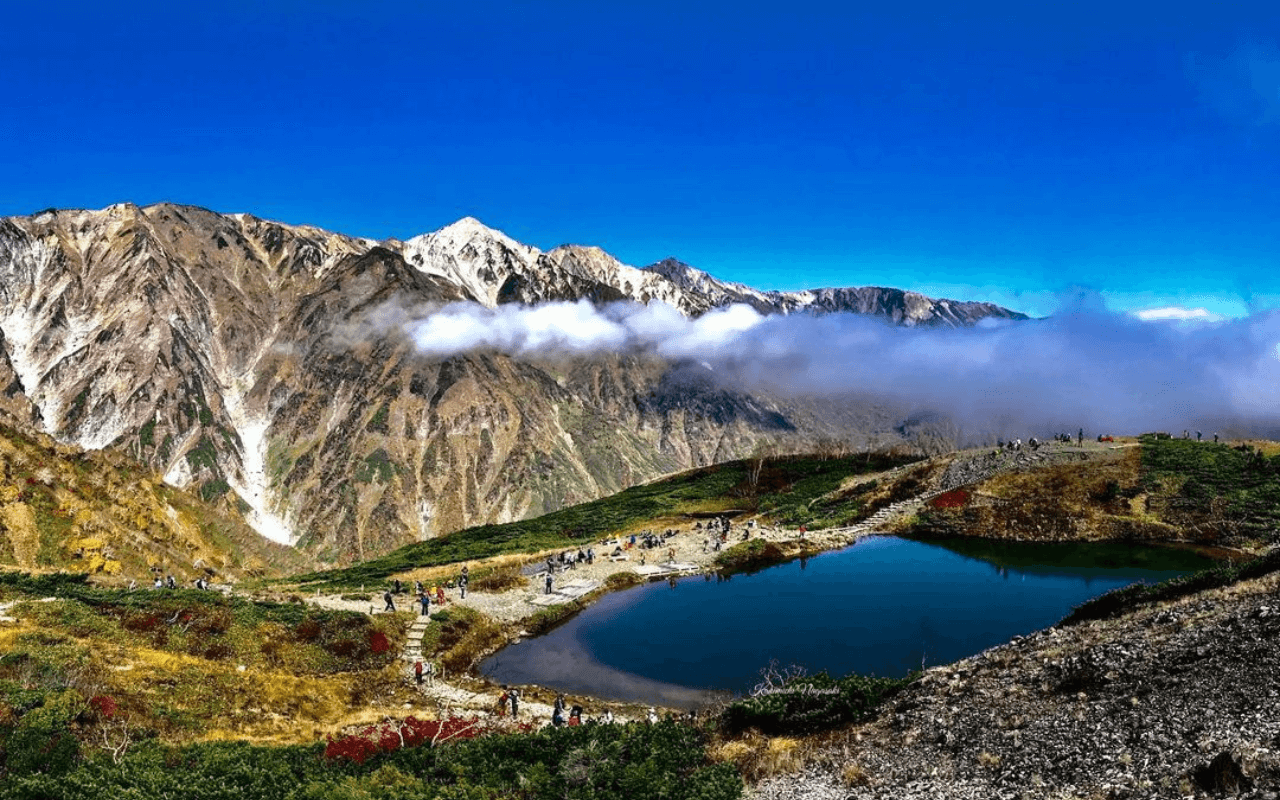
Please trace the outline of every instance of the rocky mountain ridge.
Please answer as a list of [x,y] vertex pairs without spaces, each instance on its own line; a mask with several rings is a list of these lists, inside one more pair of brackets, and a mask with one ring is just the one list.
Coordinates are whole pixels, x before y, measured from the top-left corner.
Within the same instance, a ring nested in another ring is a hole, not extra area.
[[[400,544],[473,524],[510,520],[586,500],[674,470],[744,455],[765,441],[859,434],[862,442],[893,440],[894,412],[864,399],[838,408],[744,396],[651,357],[617,356],[544,364],[488,353],[425,360],[397,330],[370,326],[371,315],[393,301],[407,299],[422,308],[469,300],[488,306],[561,300],[664,302],[690,316],[733,302],[747,302],[772,314],[802,310],[867,312],[904,325],[968,325],[988,317],[1023,318],[997,306],[936,301],[898,290],[837,289],[803,293],[758,292],[668,263],[637,270],[595,247],[565,246],[543,253],[468,218],[428,235],[381,242],[188,206],[119,204],[100,211],[49,211],[0,221],[0,407],[23,424],[85,449],[119,448],[161,473],[167,482],[222,499],[271,539],[296,543],[333,562],[365,558]],[[340,340],[335,330],[361,330],[361,335]]]

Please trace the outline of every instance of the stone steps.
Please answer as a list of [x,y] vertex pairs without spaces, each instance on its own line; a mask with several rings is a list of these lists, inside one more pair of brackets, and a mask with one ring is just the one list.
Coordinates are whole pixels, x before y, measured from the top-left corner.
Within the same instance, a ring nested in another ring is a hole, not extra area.
[[410,626],[404,649],[401,655],[402,660],[413,662],[421,657],[421,644],[430,621],[420,617]]

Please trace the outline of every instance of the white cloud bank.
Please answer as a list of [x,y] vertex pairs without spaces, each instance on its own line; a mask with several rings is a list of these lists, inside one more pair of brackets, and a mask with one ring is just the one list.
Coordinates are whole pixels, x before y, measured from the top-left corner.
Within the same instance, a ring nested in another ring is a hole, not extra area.
[[725,383],[786,393],[834,395],[854,391],[886,396],[945,412],[978,429],[1016,425],[1042,431],[1071,430],[1126,432],[1208,426],[1280,430],[1280,311],[1240,319],[1188,326],[1185,321],[1209,321],[1195,309],[1138,316],[1104,311],[1097,302],[1066,309],[1045,320],[961,329],[908,329],[853,314],[762,316],[748,306],[732,306],[689,320],[665,305],[616,304],[598,308],[584,301],[490,309],[467,302],[429,309],[396,304],[383,305],[370,318],[381,335],[395,329],[408,336],[423,355],[437,359],[481,350],[537,358],[578,357],[599,353],[644,353],[675,360],[688,359],[708,364]]
[[1159,308],[1143,309],[1132,312],[1133,316],[1144,321],[1172,321],[1195,322],[1220,322],[1225,318],[1202,307],[1192,308],[1177,306],[1168,306]]

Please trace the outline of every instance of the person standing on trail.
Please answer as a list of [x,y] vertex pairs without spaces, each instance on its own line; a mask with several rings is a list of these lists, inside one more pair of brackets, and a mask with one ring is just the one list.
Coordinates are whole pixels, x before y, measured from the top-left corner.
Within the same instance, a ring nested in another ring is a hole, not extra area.
[[395,579],[394,584],[393,594],[398,595],[402,592],[402,584],[399,579]]
[[424,667],[422,662],[420,658],[415,662],[414,669],[415,679],[418,686],[422,686],[423,680]]
[[1082,426],[1078,432],[1078,447],[1082,447],[1084,435]]
[[509,692],[512,720],[516,719],[518,716],[519,694],[518,689],[512,688]]
[[1213,435],[1214,440],[1214,444],[1219,442],[1219,435],[1216,431]]
[[1202,440],[1202,433],[1199,429],[1195,432],[1196,434],[1196,439],[1198,443]]
[[552,591],[553,578],[550,572],[548,572],[545,579],[545,589],[544,593],[549,595]]
[[498,716],[502,717],[506,715],[507,707],[510,701],[509,689],[506,685],[502,685],[500,696],[498,702]]
[[445,602],[445,594],[443,586],[437,586],[436,593],[436,599],[438,605],[443,605]]
[[418,600],[420,604],[420,615],[425,617],[430,618],[430,612],[429,610],[430,600],[425,592],[420,591],[419,593]]
[[384,612],[395,612],[396,610],[394,605],[392,593],[388,590],[384,594],[383,598],[385,603]]
[[465,599],[468,580],[467,576],[465,574],[460,577],[459,582],[460,595],[461,599]]

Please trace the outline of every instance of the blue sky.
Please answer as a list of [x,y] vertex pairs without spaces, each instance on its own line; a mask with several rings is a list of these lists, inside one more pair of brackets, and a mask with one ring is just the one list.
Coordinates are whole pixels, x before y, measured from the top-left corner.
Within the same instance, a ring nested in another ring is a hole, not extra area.
[[1181,305],[1234,316],[1280,304],[1280,6],[1274,3],[1208,4],[1019,4],[611,3],[264,2],[31,4],[8,8],[0,37],[0,214],[171,200],[377,237],[415,235],[469,214],[539,248],[570,242],[598,245],[638,266],[673,255],[724,278],[767,288],[884,284],[1048,314],[1064,298],[1095,290],[1116,310]]

